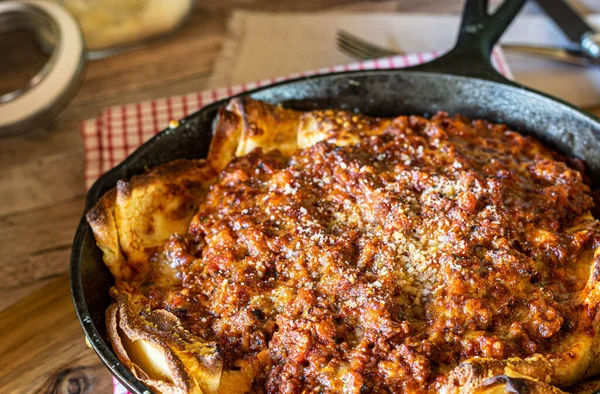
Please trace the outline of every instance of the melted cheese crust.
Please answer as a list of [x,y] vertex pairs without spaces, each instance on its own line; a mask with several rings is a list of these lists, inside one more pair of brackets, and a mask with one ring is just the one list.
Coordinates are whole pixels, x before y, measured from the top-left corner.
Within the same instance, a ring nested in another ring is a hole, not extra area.
[[[560,392],[549,385],[566,387],[598,371],[598,358],[590,349],[597,344],[597,268],[600,240],[597,221],[590,215],[594,202],[580,172],[534,139],[509,130],[506,126],[441,113],[429,119],[412,115],[380,120],[338,111],[315,111],[303,114],[287,111],[282,115],[298,129],[296,142],[285,138],[283,154],[270,136],[277,133],[278,111],[267,105],[270,115],[255,123],[237,102],[222,113],[221,134],[253,137],[236,145],[239,157],[234,159],[234,145],[216,137],[217,151],[233,159],[221,172],[203,198],[185,234],[175,234],[138,270],[117,284],[117,292],[135,294],[151,310],[169,310],[193,336],[217,345],[225,371],[241,369],[261,358],[261,368],[255,368],[251,391],[259,393],[344,392],[466,392],[523,380],[542,392]],[[283,134],[291,135],[290,123],[285,123]],[[263,152],[259,141],[269,141]],[[301,147],[290,154],[289,146]]]

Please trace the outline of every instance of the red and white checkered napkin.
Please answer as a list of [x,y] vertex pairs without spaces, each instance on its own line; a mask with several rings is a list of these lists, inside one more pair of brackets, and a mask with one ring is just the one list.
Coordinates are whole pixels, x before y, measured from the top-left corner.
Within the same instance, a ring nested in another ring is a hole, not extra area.
[[[148,139],[167,127],[170,120],[184,117],[213,102],[244,91],[298,77],[348,70],[384,69],[408,67],[430,61],[443,52],[427,52],[358,62],[346,65],[335,66],[237,86],[177,96],[106,108],[98,117],[86,120],[82,123],[82,132],[85,154],[85,176],[86,188],[89,188],[98,177],[118,164]],[[501,73],[510,78],[512,77],[501,50],[495,50],[492,57],[492,63]]]
[[[146,101],[138,103],[111,107],[106,109],[96,118],[85,120],[82,125],[82,132],[85,154],[85,176],[86,188],[89,188],[98,177],[118,164],[148,139],[167,127],[170,120],[182,118],[215,101],[255,88],[298,77],[342,71],[353,70],[383,69],[408,67],[430,61],[444,52],[426,52],[378,59],[325,68],[237,86]],[[496,69],[509,78],[513,78],[501,50],[495,49],[492,55],[492,62]],[[113,382],[114,394],[130,394],[127,390],[114,378]]]

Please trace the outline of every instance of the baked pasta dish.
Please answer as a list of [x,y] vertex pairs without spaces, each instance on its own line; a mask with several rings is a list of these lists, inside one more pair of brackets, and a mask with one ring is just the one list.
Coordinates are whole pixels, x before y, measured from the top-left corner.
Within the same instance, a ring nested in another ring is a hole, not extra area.
[[220,110],[207,160],[176,160],[119,183],[86,216],[116,284],[110,291],[115,302],[106,310],[108,335],[117,357],[136,377],[157,393],[267,393],[531,393],[592,392],[598,384],[587,379],[600,372],[600,224],[593,216],[594,201],[580,161],[563,158],[534,139],[510,130],[507,126],[440,113],[432,117],[406,116],[384,119],[338,110],[295,111],[246,98],[235,98]]

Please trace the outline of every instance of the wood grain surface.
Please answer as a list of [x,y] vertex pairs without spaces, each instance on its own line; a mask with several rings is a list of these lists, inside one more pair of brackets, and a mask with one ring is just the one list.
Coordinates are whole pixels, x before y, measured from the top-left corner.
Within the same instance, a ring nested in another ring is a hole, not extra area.
[[[90,63],[80,91],[64,112],[42,129],[32,130],[23,136],[0,140],[0,393],[110,393],[112,389],[111,377],[92,350],[86,346],[83,334],[75,315],[68,287],[68,264],[72,238],[84,206],[83,149],[78,127],[79,121],[96,115],[107,106],[203,90],[225,35],[226,19],[234,8],[277,11],[344,10],[383,11],[459,12],[462,0],[354,1],[350,0],[200,0],[188,24],[176,37],[133,52]],[[0,49],[4,55],[0,65],[0,93],[11,89],[19,78],[26,78],[44,57],[35,58],[30,68],[20,66],[26,56],[23,51],[32,51],[27,34],[0,35]],[[600,106],[591,110],[600,115]]]

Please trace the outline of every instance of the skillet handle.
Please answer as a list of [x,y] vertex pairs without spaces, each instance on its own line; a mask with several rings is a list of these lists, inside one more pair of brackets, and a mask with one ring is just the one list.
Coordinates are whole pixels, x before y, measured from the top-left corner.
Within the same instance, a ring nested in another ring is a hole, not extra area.
[[457,41],[455,47],[444,55],[430,62],[412,68],[413,70],[451,74],[453,75],[473,77],[505,83],[509,81],[493,68],[490,57],[493,47],[522,8],[526,0],[506,0],[492,15],[488,14],[488,0],[466,0]]

